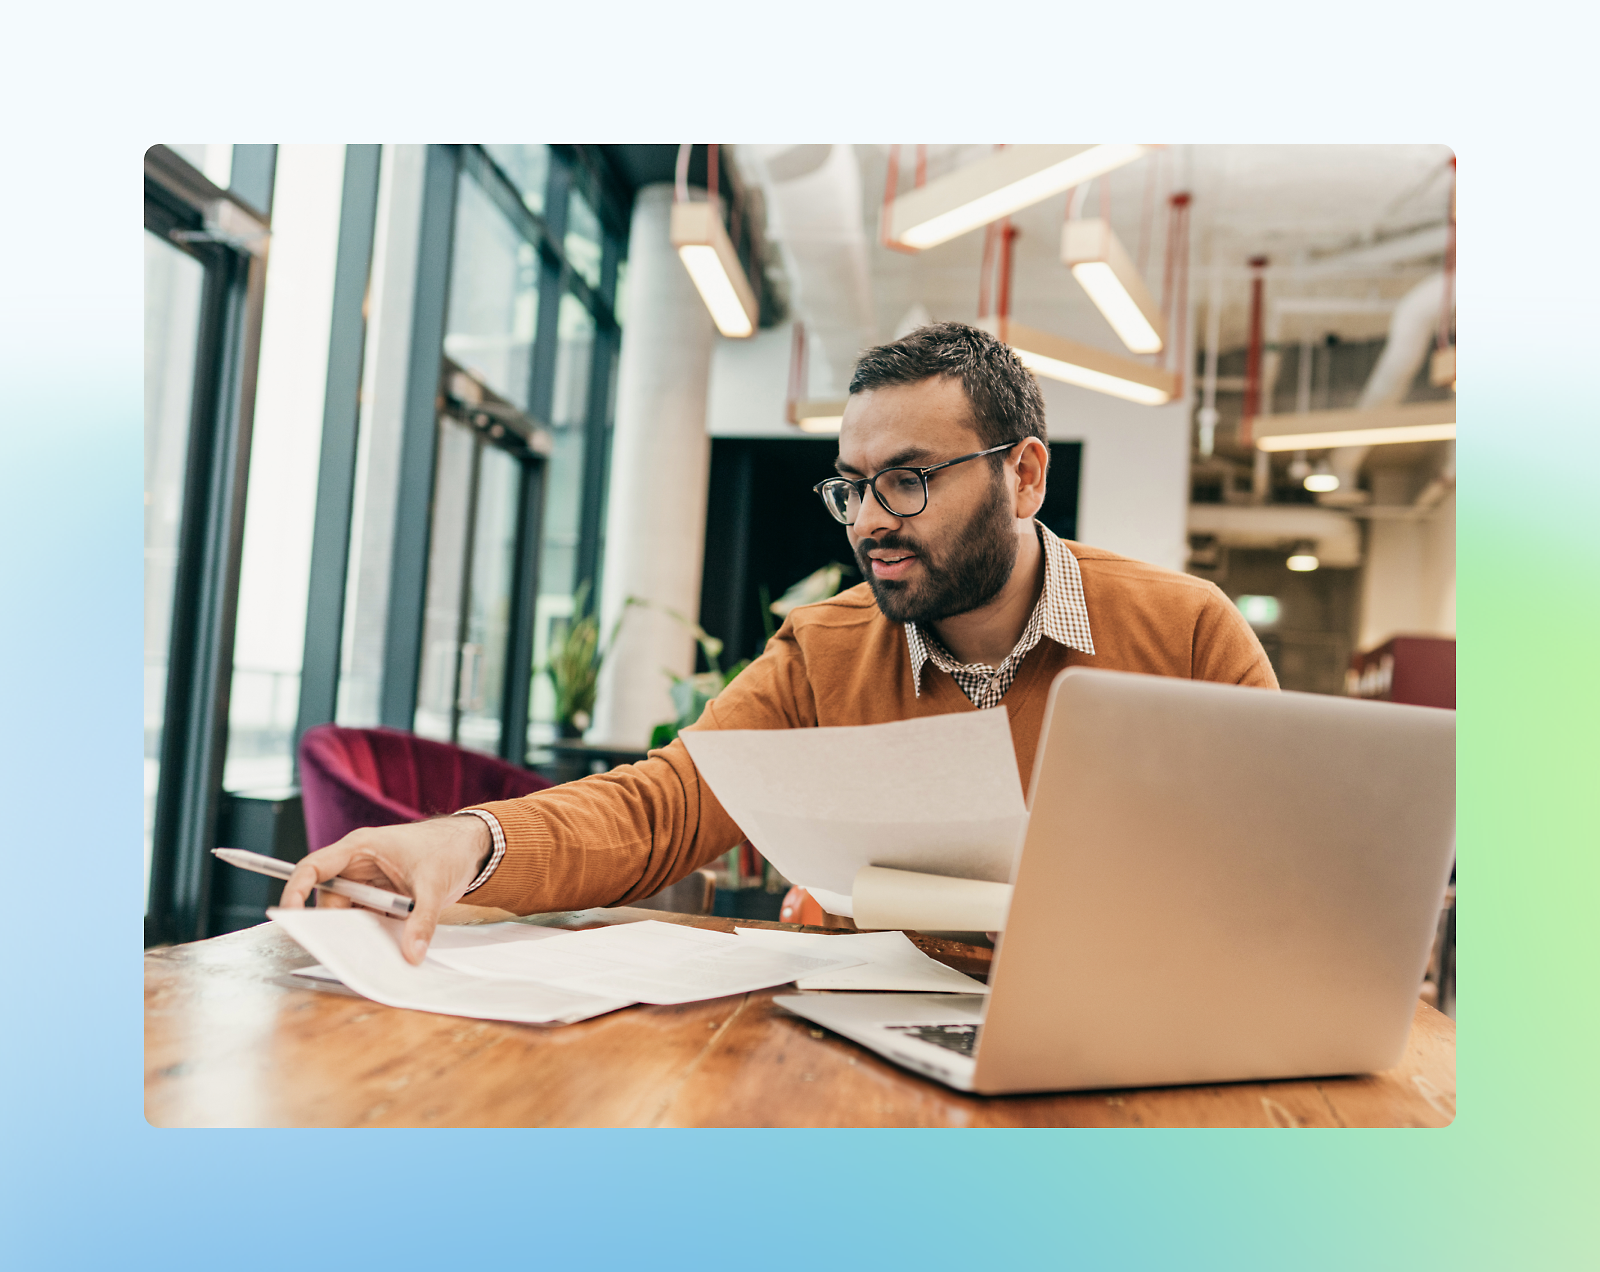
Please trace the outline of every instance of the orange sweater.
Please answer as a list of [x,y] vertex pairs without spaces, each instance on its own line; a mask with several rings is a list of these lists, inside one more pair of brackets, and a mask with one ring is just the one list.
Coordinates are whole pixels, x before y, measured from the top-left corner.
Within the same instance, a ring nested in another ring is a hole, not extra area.
[[[676,741],[642,761],[515,800],[480,805],[501,820],[508,848],[495,874],[469,898],[472,903],[526,913],[624,903],[649,896],[736,845],[744,837],[699,776],[683,744]],[[1049,686],[1060,671],[1075,665],[1276,688],[1274,672],[1251,628],[1214,584],[1078,544],[1066,544],[1078,560],[1096,654],[1091,656],[1044,639],[1023,659],[1016,679],[1004,697],[1023,786],[1029,782]],[[865,583],[830,600],[794,610],[762,654],[705,711],[696,729],[767,729],[870,724],[975,709],[949,675],[925,667],[921,697],[915,695],[904,627],[883,617]]]

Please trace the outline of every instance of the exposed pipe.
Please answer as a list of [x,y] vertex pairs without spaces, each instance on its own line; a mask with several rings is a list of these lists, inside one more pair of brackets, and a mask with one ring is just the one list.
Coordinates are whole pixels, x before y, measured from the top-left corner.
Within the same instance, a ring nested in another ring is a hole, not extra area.
[[[1445,273],[1437,272],[1422,280],[1403,296],[1392,313],[1387,342],[1356,404],[1359,409],[1391,405],[1403,401],[1434,344],[1445,287]],[[1353,501],[1360,469],[1371,447],[1340,447],[1329,452],[1329,465],[1341,481],[1338,490],[1317,496],[1319,503],[1335,506]]]
[[1239,438],[1241,444],[1248,447],[1253,443],[1253,420],[1260,413],[1261,361],[1263,338],[1264,281],[1263,272],[1268,263],[1268,257],[1258,256],[1250,259],[1249,264],[1252,270],[1250,312],[1245,391]]
[[1219,418],[1216,407],[1221,315],[1220,273],[1215,266],[1215,249],[1213,245],[1208,269],[1210,274],[1207,308],[1205,368],[1202,389],[1202,406],[1198,416],[1200,454],[1209,457],[1214,453],[1215,428]]

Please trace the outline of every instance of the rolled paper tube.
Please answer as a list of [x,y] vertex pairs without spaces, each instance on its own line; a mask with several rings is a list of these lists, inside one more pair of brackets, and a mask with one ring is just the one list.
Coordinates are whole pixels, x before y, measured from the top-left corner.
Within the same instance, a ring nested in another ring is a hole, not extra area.
[[1013,888],[1008,884],[948,877],[867,865],[856,873],[852,894],[853,917],[858,928],[879,930],[902,929],[929,931],[996,931],[1004,928]]

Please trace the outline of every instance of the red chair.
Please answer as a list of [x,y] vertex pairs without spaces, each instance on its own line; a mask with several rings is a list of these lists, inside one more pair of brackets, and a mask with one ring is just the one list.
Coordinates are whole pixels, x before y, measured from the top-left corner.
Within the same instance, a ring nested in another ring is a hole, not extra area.
[[308,729],[299,747],[300,783],[310,849],[325,847],[357,828],[407,823],[484,802],[514,798],[548,788],[552,783],[538,774],[493,757],[390,728],[359,729],[327,724]]

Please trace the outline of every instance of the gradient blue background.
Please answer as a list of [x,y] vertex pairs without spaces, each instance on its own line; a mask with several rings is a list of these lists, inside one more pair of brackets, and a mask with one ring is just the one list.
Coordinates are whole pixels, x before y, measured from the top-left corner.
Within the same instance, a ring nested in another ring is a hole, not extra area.
[[[1360,3],[1299,13],[1280,6],[1045,6],[996,12],[946,3],[879,11],[833,2],[776,12],[722,2],[686,12],[636,3],[544,14],[529,6],[393,4],[371,11],[291,0],[268,11],[190,13],[185,20],[100,3],[12,20],[0,318],[0,838],[8,888],[0,1067],[2,1257],[16,1268],[144,1268],[476,1264],[815,1266],[820,1261],[1153,1268],[1576,1267],[1595,1260],[1594,947],[1600,537],[1596,494],[1594,164],[1574,130],[1589,119],[1593,19],[1572,7],[1525,3],[1512,14]],[[309,139],[323,133],[441,139],[490,132],[643,140],[737,130],[741,138],[1174,136],[1174,122],[1201,140],[1444,140],[1461,154],[1460,733],[1460,1115],[1448,1131],[1281,1134],[1273,1132],[722,1132],[155,1132],[142,1121],[139,932],[141,499],[140,156],[156,137]]]

